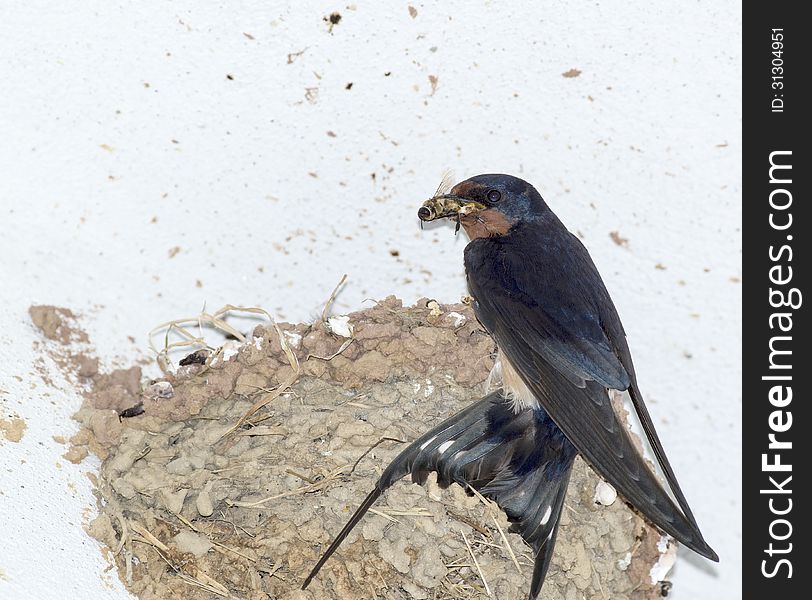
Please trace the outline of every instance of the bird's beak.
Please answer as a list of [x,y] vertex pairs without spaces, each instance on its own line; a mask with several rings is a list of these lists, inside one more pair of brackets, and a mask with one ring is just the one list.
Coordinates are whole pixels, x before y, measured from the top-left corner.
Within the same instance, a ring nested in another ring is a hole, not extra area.
[[485,205],[478,202],[469,200],[453,195],[440,195],[432,198],[423,203],[418,212],[418,216],[421,221],[431,221],[442,218],[457,218],[475,213],[485,209]]

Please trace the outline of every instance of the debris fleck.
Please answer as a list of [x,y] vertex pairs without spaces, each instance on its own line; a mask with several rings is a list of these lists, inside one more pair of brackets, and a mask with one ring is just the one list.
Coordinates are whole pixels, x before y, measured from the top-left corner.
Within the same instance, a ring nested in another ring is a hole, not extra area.
[[577,77],[581,75],[582,71],[574,68],[572,68],[562,73],[562,77],[569,78],[573,78]]
[[412,19],[416,18],[418,14],[418,13],[417,9],[413,6],[409,5],[408,7],[408,11]]
[[297,52],[288,53],[287,56],[287,64],[293,64],[294,61],[299,57],[305,53],[308,48],[307,47]]
[[318,99],[319,89],[318,87],[309,87],[305,89],[305,99],[311,104],[316,104]]
[[616,245],[623,247],[628,247],[629,240],[621,236],[618,231],[613,231],[609,233],[609,236]]
[[428,77],[431,87],[431,92],[430,96],[434,95],[437,89],[439,80],[438,76],[434,75],[429,75]]
[[325,22],[329,23],[328,30],[331,33],[333,29],[337,24],[339,24],[342,19],[342,15],[337,12],[333,12],[329,16],[322,18]]

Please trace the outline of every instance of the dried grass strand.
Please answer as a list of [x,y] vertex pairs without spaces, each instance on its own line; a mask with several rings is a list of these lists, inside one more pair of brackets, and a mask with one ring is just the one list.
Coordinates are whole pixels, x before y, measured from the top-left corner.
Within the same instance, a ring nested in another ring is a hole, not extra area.
[[321,321],[326,322],[329,315],[329,312],[340,290],[346,281],[347,279],[347,274],[344,274],[338,283],[333,290],[331,294],[327,300],[322,311],[321,316]]
[[492,596],[489,585],[487,581],[473,552],[473,550],[464,532],[461,531],[462,536],[473,562],[480,577],[484,585],[486,593],[488,597]]

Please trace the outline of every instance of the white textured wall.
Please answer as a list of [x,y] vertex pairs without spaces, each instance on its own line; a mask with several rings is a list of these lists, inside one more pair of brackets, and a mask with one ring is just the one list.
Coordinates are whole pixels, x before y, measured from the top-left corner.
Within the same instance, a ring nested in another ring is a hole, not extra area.
[[[49,390],[32,370],[34,333],[25,313],[32,301],[79,309],[103,358],[128,357],[145,350],[145,332],[161,320],[228,303],[261,304],[287,320],[311,318],[344,271],[350,278],[337,310],[359,308],[364,300],[395,293],[409,302],[423,295],[454,302],[464,291],[461,256],[465,241],[446,226],[420,231],[414,213],[449,166],[461,178],[484,172],[509,172],[532,181],[571,229],[580,231],[620,309],[651,411],[705,535],[723,558],[717,567],[682,552],[674,577],[676,599],[740,598],[740,248],[740,5],[730,0],[684,3],[620,2],[414,2],[415,18],[406,2],[306,3],[106,2],[3,2],[0,41],[0,418],[19,412],[29,427],[21,443],[0,442],[0,598],[125,597],[94,544],[79,528],[92,498],[81,468],[65,462],[51,436],[65,433],[78,400],[74,392]],[[336,9],[344,18],[330,31],[322,18]],[[625,248],[610,240],[612,230],[629,241]]]

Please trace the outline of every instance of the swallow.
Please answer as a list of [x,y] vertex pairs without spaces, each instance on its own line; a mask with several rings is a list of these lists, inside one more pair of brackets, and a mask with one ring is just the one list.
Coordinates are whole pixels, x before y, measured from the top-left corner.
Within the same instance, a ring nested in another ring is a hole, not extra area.
[[[513,401],[516,412],[544,410],[590,465],[652,523],[684,545],[710,560],[718,561],[718,556],[704,539],[669,462],[640,392],[628,343],[617,310],[586,248],[560,221],[533,186],[519,178],[499,173],[475,176],[425,202],[417,214],[423,222],[445,217],[458,220],[471,240],[464,250],[464,266],[476,317],[497,343],[506,395]],[[610,392],[628,392],[648,440],[676,502],[668,494],[632,443],[626,427],[612,408]]]
[[[464,252],[465,271],[476,317],[497,343],[497,364],[501,372],[502,388],[470,406],[412,443],[393,462],[305,580],[303,590],[383,491],[408,473],[419,484],[434,470],[443,484],[453,482],[479,490],[503,509],[516,530],[536,552],[529,599],[538,598],[552,555],[569,475],[575,455],[579,454],[637,510],[654,525],[700,555],[717,562],[719,557],[704,539],[669,462],[639,390],[628,344],[618,313],[586,248],[560,221],[532,185],[511,175],[491,174],[473,177],[426,201],[417,212],[421,221],[452,218],[471,239]],[[625,425],[611,405],[611,393],[627,391],[674,500],[634,446]]]

